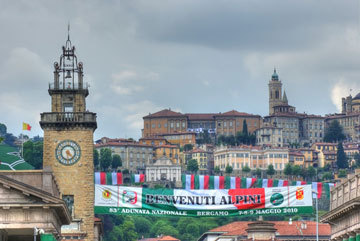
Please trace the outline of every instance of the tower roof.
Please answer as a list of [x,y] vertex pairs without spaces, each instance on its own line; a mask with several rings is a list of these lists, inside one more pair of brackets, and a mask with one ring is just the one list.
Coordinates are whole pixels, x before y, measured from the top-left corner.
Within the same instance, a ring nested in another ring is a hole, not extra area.
[[288,103],[288,101],[287,96],[285,91],[284,89],[283,98],[283,102]]
[[274,68],[274,72],[272,76],[272,80],[274,81],[278,81],[279,79],[278,75],[276,71],[276,68]]
[[360,99],[360,93],[359,93],[352,99],[355,100]]

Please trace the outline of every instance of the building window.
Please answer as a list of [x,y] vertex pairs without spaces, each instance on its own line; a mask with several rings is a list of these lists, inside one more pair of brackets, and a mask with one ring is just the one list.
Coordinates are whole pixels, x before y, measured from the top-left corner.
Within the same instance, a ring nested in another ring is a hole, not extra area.
[[166,129],[168,125],[167,124],[166,122],[164,125],[164,126]]
[[227,127],[227,122],[225,120],[224,125],[224,127]]
[[177,129],[178,128],[180,127],[180,123],[178,121],[176,124]]
[[161,124],[158,124],[158,128],[161,128]]
[[182,123],[182,128],[185,128],[185,122]]
[[174,123],[172,121],[170,124],[170,128],[174,128]]
[[73,211],[74,201],[74,196],[72,195],[63,195],[62,198],[64,201],[66,205],[67,206],[70,213],[72,216]]
[[233,126],[233,122],[231,120],[229,123],[230,128],[231,127]]
[[152,128],[154,129],[155,128],[155,124],[152,124]]

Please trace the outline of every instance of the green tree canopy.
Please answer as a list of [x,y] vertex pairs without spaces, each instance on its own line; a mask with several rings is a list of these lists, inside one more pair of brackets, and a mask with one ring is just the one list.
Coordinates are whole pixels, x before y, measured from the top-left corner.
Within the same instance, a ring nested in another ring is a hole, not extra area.
[[260,168],[256,168],[255,173],[255,174],[258,178],[262,178],[261,177],[262,172],[261,172]]
[[269,175],[271,176],[275,174],[275,170],[273,165],[271,164],[269,164],[266,172],[268,176]]
[[292,175],[292,166],[289,162],[288,165],[287,163],[284,170],[284,174],[288,176]]
[[252,170],[247,166],[249,165],[245,165],[244,167],[243,165],[242,172],[248,173]]
[[307,169],[307,176],[311,179],[316,176],[316,171],[314,167],[313,166],[309,166]]
[[228,165],[227,165],[225,169],[225,173],[230,174],[234,171],[233,170],[232,166]]
[[345,178],[347,176],[347,172],[346,169],[340,169],[338,175],[339,178]]
[[356,161],[356,166],[359,167],[360,167],[360,154],[359,153],[355,153],[354,157],[355,163]]
[[116,170],[117,168],[122,166],[122,161],[120,155],[116,154],[115,153],[112,157],[112,164],[111,164],[113,169]]
[[300,166],[296,165],[294,166],[293,166],[292,170],[292,174],[295,176],[300,176],[301,174],[301,172],[302,168]]
[[7,128],[5,124],[0,123],[0,135],[5,135],[7,132]]
[[214,173],[217,174],[221,173],[220,172],[220,170],[219,166],[216,166],[214,169]]
[[329,126],[325,131],[324,140],[326,142],[338,142],[343,140],[346,138],[344,132],[343,134],[343,129],[339,122],[336,120],[335,120],[331,122]]
[[42,168],[43,160],[43,142],[41,141],[36,142],[28,141],[23,144],[23,156],[24,160],[34,167],[36,169],[40,169]]
[[322,179],[326,181],[327,180],[332,180],[333,176],[331,172],[326,172],[322,175]]
[[102,170],[107,171],[107,170],[110,166],[112,161],[112,154],[110,149],[108,148],[103,148],[101,149],[100,150],[100,165]]
[[94,148],[93,157],[95,170],[96,168],[96,171],[99,165],[99,151],[98,153],[97,149]]
[[199,169],[197,161],[195,159],[191,159],[190,161],[189,159],[187,166],[187,170],[193,173],[196,173]]
[[183,151],[189,151],[193,149],[193,145],[191,144],[185,144],[183,149],[185,150]]
[[244,118],[243,123],[243,127],[242,132],[246,137],[248,134],[248,128],[246,120]]
[[337,159],[336,163],[339,169],[340,168],[347,168],[348,166],[348,162],[346,154],[345,154],[343,146],[341,142],[339,142],[337,149]]

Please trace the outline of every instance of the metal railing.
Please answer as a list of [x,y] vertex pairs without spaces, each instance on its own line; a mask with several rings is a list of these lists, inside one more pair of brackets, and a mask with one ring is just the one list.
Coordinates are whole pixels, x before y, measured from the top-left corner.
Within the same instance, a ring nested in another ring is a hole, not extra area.
[[88,112],[49,112],[45,113],[41,113],[41,121],[39,122],[46,123],[56,123],[75,122],[79,123],[92,122],[96,122],[96,113]]

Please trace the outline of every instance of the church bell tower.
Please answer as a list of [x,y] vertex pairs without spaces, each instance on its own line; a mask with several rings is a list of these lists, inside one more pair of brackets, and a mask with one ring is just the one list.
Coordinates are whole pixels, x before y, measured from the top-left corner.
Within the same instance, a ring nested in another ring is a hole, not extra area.
[[82,62],[78,62],[75,52],[75,48],[71,43],[69,35],[66,44],[62,48],[62,54],[59,62],[54,62],[54,82],[50,83],[48,91],[51,98],[51,112],[45,112],[41,114],[41,118],[40,125],[44,132],[43,167],[50,166],[58,183],[62,198],[67,204],[72,215],[72,224],[62,228],[62,236],[70,236],[79,240],[94,241],[94,182],[93,177],[94,173],[93,158],[93,133],[97,127],[96,114],[86,110],[86,98],[89,94],[88,85],[83,83],[83,66]]
[[274,108],[272,107],[279,105],[283,103],[282,92],[282,85],[281,80],[280,82],[277,72],[276,74],[276,69],[274,69],[274,72],[268,85],[269,85],[269,115],[272,115],[274,112]]

